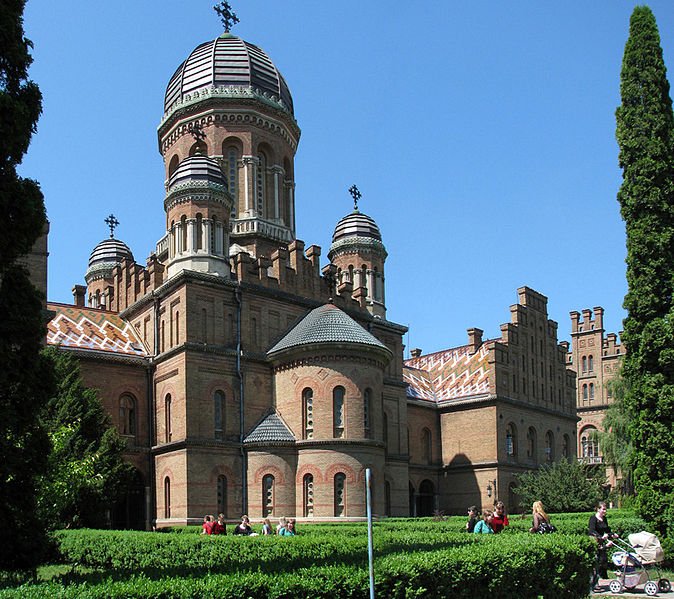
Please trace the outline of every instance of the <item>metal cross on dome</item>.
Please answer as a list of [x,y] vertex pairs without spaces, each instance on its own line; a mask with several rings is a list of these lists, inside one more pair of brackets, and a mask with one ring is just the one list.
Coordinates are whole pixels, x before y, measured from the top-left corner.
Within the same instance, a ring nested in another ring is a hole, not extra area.
[[114,238],[114,230],[120,223],[112,213],[103,221],[109,226],[110,230],[110,238]]
[[202,130],[201,126],[198,122],[189,126],[188,130],[195,140],[198,143],[204,140],[206,136],[205,132]]
[[354,200],[354,211],[358,211],[358,201],[361,199],[362,195],[361,193],[355,184],[354,184],[349,188],[349,192],[352,196]]

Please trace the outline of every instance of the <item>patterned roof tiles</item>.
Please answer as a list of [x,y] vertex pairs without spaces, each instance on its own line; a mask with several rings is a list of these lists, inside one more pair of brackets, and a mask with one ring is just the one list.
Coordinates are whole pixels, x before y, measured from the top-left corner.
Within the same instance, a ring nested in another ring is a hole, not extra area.
[[332,343],[350,343],[375,347],[389,352],[385,345],[344,312],[332,304],[326,304],[311,311],[274,346],[269,350],[268,355],[284,350],[309,344]]
[[265,417],[244,439],[244,443],[273,442],[295,442],[295,437],[277,413],[273,412]]
[[490,392],[488,361],[489,349],[493,346],[493,342],[484,342],[476,353],[471,354],[471,346],[462,346],[406,360],[404,365],[403,376],[408,385],[407,394],[409,398],[438,402],[486,393]]
[[90,308],[53,303],[48,303],[48,309],[56,314],[48,324],[47,341],[49,345],[59,345],[65,347],[103,351],[130,356],[144,357],[149,354],[133,327],[114,313]]

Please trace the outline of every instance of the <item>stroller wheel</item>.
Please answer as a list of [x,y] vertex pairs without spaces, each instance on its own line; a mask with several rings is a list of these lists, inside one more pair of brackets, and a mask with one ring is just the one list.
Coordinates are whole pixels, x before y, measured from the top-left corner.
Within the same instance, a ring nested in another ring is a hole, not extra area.
[[610,591],[617,594],[622,593],[624,589],[622,584],[619,580],[615,579],[614,579],[610,581],[609,586]]
[[670,581],[667,579],[662,579],[658,580],[658,585],[659,591],[665,593],[670,591],[672,587]]
[[658,584],[657,584],[653,581],[649,581],[645,583],[644,589],[645,593],[649,596],[653,596],[657,595],[658,591]]

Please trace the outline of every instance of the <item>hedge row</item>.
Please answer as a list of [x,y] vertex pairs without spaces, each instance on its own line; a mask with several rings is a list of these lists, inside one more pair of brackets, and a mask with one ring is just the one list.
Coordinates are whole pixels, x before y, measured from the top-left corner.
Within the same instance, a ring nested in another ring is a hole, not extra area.
[[[267,571],[280,572],[328,562],[335,564],[362,565],[367,557],[367,538],[363,526],[359,536],[343,536],[337,531],[331,534],[289,537],[262,537],[212,536],[173,534],[160,534],[130,531],[108,531],[76,530],[60,531],[55,534],[61,562],[98,569],[122,572],[137,572],[147,570],[160,570],[180,574],[208,571],[227,572],[263,569]],[[452,533],[442,529],[424,530],[399,530],[379,531],[375,538],[375,550],[378,556],[402,551],[415,552],[462,545],[476,542],[475,537],[464,533]]]
[[[479,537],[470,544],[433,551],[410,553],[405,552],[377,558],[375,562],[375,591],[377,596],[403,599],[411,597],[438,598],[444,597],[469,598],[483,596],[506,599],[562,596],[572,599],[586,596],[595,547],[586,536],[554,536],[503,535],[499,537]],[[85,596],[92,599],[124,597],[177,599],[209,596],[225,599],[292,598],[300,596],[322,598],[366,598],[368,594],[367,567],[337,565],[300,569],[291,573],[236,572],[227,575],[203,573],[193,577],[151,577],[147,575],[134,575],[123,581],[116,581],[110,578],[98,583],[64,585],[56,583],[29,585],[10,590],[0,591],[0,599],[11,598],[31,599],[45,597],[61,597],[65,599]]]

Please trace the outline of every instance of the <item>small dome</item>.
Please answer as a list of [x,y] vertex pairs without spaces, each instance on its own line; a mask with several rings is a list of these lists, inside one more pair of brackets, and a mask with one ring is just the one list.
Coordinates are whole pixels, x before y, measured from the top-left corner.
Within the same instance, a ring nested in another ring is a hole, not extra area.
[[225,33],[214,40],[200,44],[178,68],[167,85],[164,107],[166,113],[178,101],[186,99],[186,96],[205,89],[216,88],[231,88],[250,89],[278,102],[293,115],[293,101],[288,87],[281,74],[263,50],[229,33]]
[[223,186],[227,190],[227,182],[218,162],[204,155],[197,154],[183,160],[178,166],[174,173],[170,176],[168,187],[170,191],[176,185],[190,181],[201,181]]
[[118,264],[127,259],[133,262],[134,258],[130,249],[123,241],[113,238],[107,238],[99,243],[91,253],[88,264],[88,268],[85,275],[85,279],[88,283],[92,280],[109,277],[112,273],[112,269]]
[[365,346],[383,351],[390,355],[388,348],[347,314],[332,304],[326,304],[311,311],[273,347],[269,350],[268,354],[274,354],[286,350],[299,347],[307,348],[312,345],[329,343],[350,344],[361,347]]
[[342,239],[348,237],[361,237],[370,238],[382,241],[381,233],[377,224],[372,218],[354,209],[352,213],[342,218],[337,224],[334,231],[332,239],[333,244]]
[[336,253],[341,250],[351,251],[355,249],[364,249],[368,251],[373,251],[381,255],[385,258],[387,254],[382,240],[382,236],[378,226],[372,218],[360,212],[356,209],[351,213],[340,220],[336,226],[332,238],[332,242],[328,254],[329,259],[332,260]]

